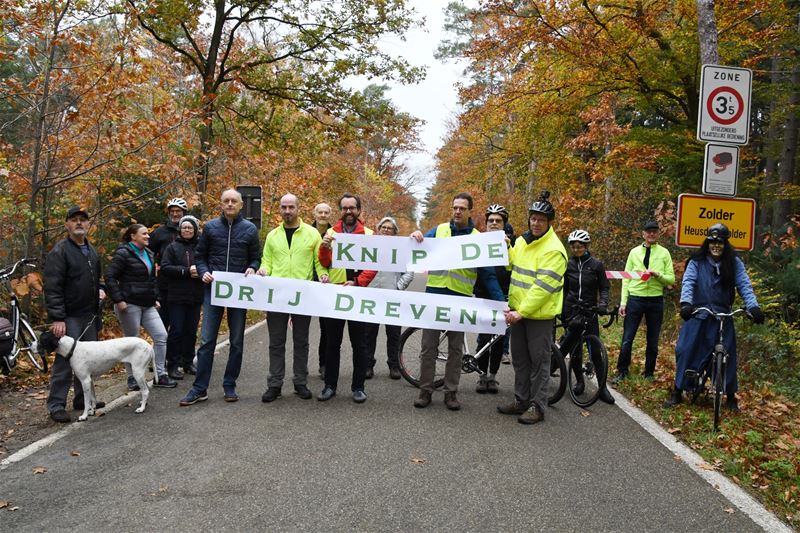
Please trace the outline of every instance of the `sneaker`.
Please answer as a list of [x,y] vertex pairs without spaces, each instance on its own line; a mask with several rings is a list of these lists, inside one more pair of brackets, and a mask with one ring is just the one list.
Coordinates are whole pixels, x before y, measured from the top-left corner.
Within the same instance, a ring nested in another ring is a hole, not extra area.
[[618,372],[615,376],[611,381],[610,383],[613,385],[618,385],[619,383],[627,378],[627,373],[625,372]]
[[321,393],[317,396],[317,401],[328,401],[336,395],[336,390],[328,386],[325,386]]
[[365,375],[365,379],[372,379],[374,376],[374,368],[371,367],[367,369]]
[[487,389],[488,381],[482,378],[480,378],[477,383],[475,391],[480,394],[485,394],[489,391]]
[[295,385],[295,394],[301,398],[305,400],[312,398],[312,394],[306,385],[302,384],[298,384],[300,385]]
[[460,402],[457,399],[457,393],[454,391],[446,391],[445,394],[444,402],[447,409],[454,411],[460,410],[461,406]]
[[197,370],[195,365],[194,364],[190,364],[188,365],[183,367],[183,370],[184,374],[192,375],[196,375],[197,374]]
[[573,393],[577,396],[578,396],[582,395],[585,391],[585,384],[583,380],[577,382],[573,388]]
[[522,424],[526,424],[528,425],[535,424],[544,420],[544,414],[541,408],[537,404],[533,403],[527,410],[518,417],[518,422]]
[[496,380],[492,379],[487,381],[487,392],[491,394],[498,394],[499,390],[499,384]]
[[168,375],[164,374],[154,379],[153,384],[154,387],[163,388],[173,388],[177,386],[177,381],[172,380]]
[[71,422],[71,418],[69,414],[64,408],[61,408],[49,413],[50,418],[54,421],[60,423],[66,423]]
[[176,368],[169,370],[168,371],[168,375],[171,379],[176,380],[183,380],[184,378],[184,373],[180,370],[181,369],[176,367]]
[[394,367],[389,369],[389,375],[392,380],[397,380],[401,379],[402,376],[400,371],[399,368],[394,368]]
[[360,389],[356,389],[358,390],[353,391],[352,396],[354,402],[357,403],[363,403],[367,400],[367,396],[365,392]]
[[503,353],[501,361],[502,364],[511,364],[511,359],[509,354],[507,353]]
[[513,415],[520,415],[524,413],[529,407],[515,399],[510,403],[502,405],[497,406],[497,411],[502,414]]
[[133,376],[128,376],[127,381],[127,387],[129,391],[138,391],[141,389],[140,388],[137,382]]
[[665,408],[672,408],[682,403],[682,391],[679,389],[673,388],[669,399],[665,401],[662,405]]
[[[74,401],[73,404],[73,409],[77,411],[81,411],[85,409],[85,404],[83,400],[78,400],[80,401]],[[96,401],[95,409],[100,409],[106,407],[106,403],[102,401]]]
[[208,400],[208,396],[206,391],[198,392],[194,389],[190,389],[190,391],[180,400],[179,405],[182,406],[187,406],[192,405],[199,402]]
[[735,394],[729,394],[726,398],[725,404],[724,404],[727,409],[734,412],[740,412],[740,409],[738,405],[738,401]]
[[269,387],[262,396],[261,400],[265,403],[269,403],[274,401],[281,396],[281,389],[277,387]]
[[234,387],[224,387],[224,401],[230,403],[235,402],[239,400],[239,396],[236,392]]
[[415,408],[424,408],[431,404],[432,398],[432,392],[425,390],[420,390],[419,397],[415,400],[413,404]]

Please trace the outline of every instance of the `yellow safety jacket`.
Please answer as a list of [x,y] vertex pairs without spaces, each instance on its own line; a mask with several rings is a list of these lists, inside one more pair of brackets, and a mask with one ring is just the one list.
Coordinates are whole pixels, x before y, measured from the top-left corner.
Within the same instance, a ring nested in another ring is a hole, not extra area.
[[509,307],[528,319],[543,320],[551,319],[562,312],[563,297],[562,293],[564,276],[567,264],[567,254],[563,245],[551,227],[542,237],[528,244],[523,236],[518,237],[513,248],[509,249],[511,276],[509,295]]
[[[428,274],[427,286],[435,288],[446,288],[457,293],[469,296],[473,295],[474,286],[477,280],[477,269],[472,268],[470,269],[459,269],[430,271]],[[435,238],[441,238],[452,237],[452,232],[449,222],[438,225],[435,234]],[[480,233],[474,227],[472,233]]]
[[[652,276],[647,280],[635,279],[623,279],[620,305],[626,306],[629,296],[649,297],[662,296],[665,288],[675,283],[675,274],[671,255],[667,249],[655,242],[651,247],[651,254],[649,262],[649,270],[661,273],[661,277]],[[647,248],[643,245],[633,247],[629,253],[626,264],[625,271],[632,272],[640,272],[648,269],[643,263]]]
[[260,268],[266,271],[267,275],[276,277],[306,280],[312,280],[314,270],[318,276],[328,273],[328,269],[320,264],[318,256],[321,239],[319,233],[314,227],[300,221],[300,225],[295,231],[292,237],[292,245],[290,249],[283,223],[269,232],[265,241]]

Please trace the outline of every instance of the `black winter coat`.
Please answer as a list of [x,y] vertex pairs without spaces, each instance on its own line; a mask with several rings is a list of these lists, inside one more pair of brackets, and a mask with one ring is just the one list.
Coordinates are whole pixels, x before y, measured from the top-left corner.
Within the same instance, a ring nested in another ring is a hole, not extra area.
[[68,317],[84,317],[94,315],[99,310],[99,291],[101,287],[101,266],[100,259],[95,249],[89,243],[89,256],[85,256],[78,245],[68,237],[57,242],[46,257],[44,272],[44,292],[48,316],[51,321],[63,321]]
[[574,317],[580,307],[579,301],[589,306],[608,307],[610,285],[605,274],[605,268],[602,262],[592,256],[588,252],[582,258],[571,257],[568,261],[563,291],[564,295],[563,315],[567,318]]
[[256,270],[260,267],[262,248],[257,227],[251,222],[245,219],[240,213],[230,225],[224,215],[211,220],[205,224],[196,249],[196,264],[201,278],[207,272],[213,273],[217,271],[243,273],[249,268]]
[[198,240],[197,236],[189,241],[179,237],[167,247],[162,255],[160,277],[166,279],[167,291],[167,302],[171,304],[198,304],[203,302],[204,296],[204,285],[200,278],[192,278],[190,271],[191,265],[196,265],[195,256],[195,251]]
[[170,244],[176,240],[179,235],[179,228],[169,220],[167,220],[152,232],[149,244],[149,248],[153,251],[157,263],[161,264],[165,250]]
[[[149,270],[143,260],[137,256],[126,242],[116,250],[110,266],[106,271],[105,279],[111,299],[116,303],[123,301],[127,303],[145,307],[154,306],[159,294],[156,284],[155,269]],[[150,249],[144,250],[155,265],[154,254]]]

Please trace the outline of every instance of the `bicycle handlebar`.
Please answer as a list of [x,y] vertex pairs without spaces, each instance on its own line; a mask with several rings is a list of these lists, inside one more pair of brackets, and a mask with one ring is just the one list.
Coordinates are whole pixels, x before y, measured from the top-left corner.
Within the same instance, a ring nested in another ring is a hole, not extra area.
[[31,267],[35,267],[36,260],[33,258],[22,258],[16,262],[11,266],[0,270],[0,279],[6,279],[12,276],[17,269],[21,264]]
[[737,309],[733,311],[726,313],[720,312],[716,312],[709,308],[705,307],[697,307],[692,314],[693,316],[702,311],[708,312],[712,316],[718,319],[726,318],[736,316],[740,314],[745,314],[749,317],[751,316],[746,309],[742,308]]

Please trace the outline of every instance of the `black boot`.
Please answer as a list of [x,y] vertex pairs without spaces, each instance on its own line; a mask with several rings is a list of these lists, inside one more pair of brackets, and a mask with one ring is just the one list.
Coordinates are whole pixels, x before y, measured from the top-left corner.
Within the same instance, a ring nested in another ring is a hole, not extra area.
[[600,392],[599,399],[605,403],[612,405],[615,404],[615,399],[611,394],[607,387],[604,386]]
[[663,403],[663,408],[672,408],[682,403],[682,391],[677,388],[673,388],[669,399]]

